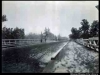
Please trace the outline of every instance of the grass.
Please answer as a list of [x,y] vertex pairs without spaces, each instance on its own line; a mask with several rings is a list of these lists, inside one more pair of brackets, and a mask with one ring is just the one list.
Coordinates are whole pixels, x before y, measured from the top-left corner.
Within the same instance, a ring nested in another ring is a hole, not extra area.
[[2,72],[5,73],[37,73],[42,72],[43,68],[42,69],[39,65],[40,61],[39,63],[38,59],[30,58],[30,56],[29,58],[30,54],[34,54],[37,55],[38,53],[42,53],[47,50],[49,51],[47,52],[52,51],[60,45],[61,45],[61,42],[53,42],[55,43],[42,44],[30,46],[18,48],[15,48],[2,51],[2,56],[3,54],[2,59]]

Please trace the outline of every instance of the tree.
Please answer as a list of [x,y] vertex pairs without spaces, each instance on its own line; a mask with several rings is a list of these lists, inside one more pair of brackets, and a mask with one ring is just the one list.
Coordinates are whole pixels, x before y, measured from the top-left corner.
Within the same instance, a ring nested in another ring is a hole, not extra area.
[[13,28],[9,28],[3,27],[2,30],[2,39],[11,39],[12,38],[12,34],[13,30],[12,32]]
[[79,38],[79,30],[77,30],[77,28],[72,27],[71,31],[72,33],[72,35],[69,35],[74,39],[75,39]]
[[5,39],[7,35],[6,34],[7,30],[6,32],[7,28],[5,27],[3,27],[2,30],[2,39]]
[[81,25],[81,31],[83,31],[81,37],[86,38],[90,37],[89,36],[89,31],[88,33],[89,29],[89,22],[85,19],[83,19],[81,23],[82,27]]
[[18,27],[14,28],[16,29],[3,27],[2,30],[2,39],[24,39],[25,35],[24,33],[24,29],[19,29]]
[[3,15],[2,18],[2,22],[7,21],[6,15]]
[[41,34],[30,33],[24,36],[26,37],[24,38],[29,39],[41,39]]
[[99,23],[96,19],[95,22],[94,20],[91,26],[90,31],[91,37],[98,36],[99,36]]
[[83,26],[79,27],[78,31],[76,28],[72,28],[71,31],[73,33],[68,36],[72,39],[75,39],[80,38],[87,39],[91,37],[96,37],[94,36],[98,37],[99,35],[99,22],[97,20],[93,21],[92,25],[90,26],[88,21],[85,19],[83,19],[81,23],[81,25]]
[[24,39],[25,35],[24,33],[24,29],[20,29],[17,27],[16,27],[13,32],[13,38],[16,39]]
[[48,30],[46,27],[44,31],[44,38],[46,43],[47,37],[48,39],[49,31],[50,31],[48,27]]
[[[24,39],[25,36],[24,29],[19,29],[17,26],[13,31],[13,28],[6,28],[5,25],[2,29],[2,39]],[[3,15],[2,18],[2,22],[7,21],[6,15]]]
[[69,38],[72,39],[73,39],[73,35],[71,34],[69,34]]

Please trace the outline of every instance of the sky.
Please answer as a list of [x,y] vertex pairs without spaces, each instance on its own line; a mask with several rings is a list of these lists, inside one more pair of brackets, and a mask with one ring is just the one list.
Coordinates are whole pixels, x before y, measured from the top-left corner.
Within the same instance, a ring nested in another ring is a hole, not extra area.
[[4,22],[2,22],[2,27],[4,26],[13,28],[17,27],[26,29],[25,30],[25,33],[26,35],[30,33],[34,33],[41,34],[39,33],[44,32],[45,27],[50,29],[50,31],[56,35],[59,35],[68,37],[69,34],[71,34],[71,28],[73,27],[77,28],[81,27],[80,21],[81,23],[82,19],[87,19],[89,22],[90,25],[94,20],[98,20],[98,13],[99,15],[98,9],[94,6],[98,5],[98,1],[2,1],[2,15],[6,15],[8,21]]

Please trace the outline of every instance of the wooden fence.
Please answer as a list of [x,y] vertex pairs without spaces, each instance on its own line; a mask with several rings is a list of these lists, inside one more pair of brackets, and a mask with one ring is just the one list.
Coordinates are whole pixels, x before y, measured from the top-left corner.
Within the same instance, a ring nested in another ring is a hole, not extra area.
[[84,39],[77,39],[76,42],[87,47],[88,47],[97,51],[99,51],[99,38],[97,37],[92,37],[94,38]]
[[40,40],[38,39],[2,39],[2,48],[15,47],[19,46],[23,46],[27,45],[36,44],[40,43]]
[[[8,49],[7,48],[19,47],[33,45],[38,44],[45,43],[45,41],[40,42],[42,41],[39,39],[2,39],[2,49],[6,49],[4,48]],[[53,40],[47,40],[46,43],[54,42],[58,42],[57,41]]]

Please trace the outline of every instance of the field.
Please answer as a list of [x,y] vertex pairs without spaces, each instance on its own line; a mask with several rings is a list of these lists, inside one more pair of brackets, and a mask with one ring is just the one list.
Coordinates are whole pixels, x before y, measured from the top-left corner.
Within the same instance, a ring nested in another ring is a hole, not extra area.
[[35,73],[42,72],[43,68],[44,69],[43,65],[39,65],[42,63],[45,65],[47,65],[49,61],[45,63],[39,60],[44,57],[43,56],[49,53],[49,55],[56,51],[57,51],[62,44],[62,42],[54,42],[52,43],[47,43],[36,45],[30,46],[19,48],[14,48],[2,51],[2,72],[5,73]]

